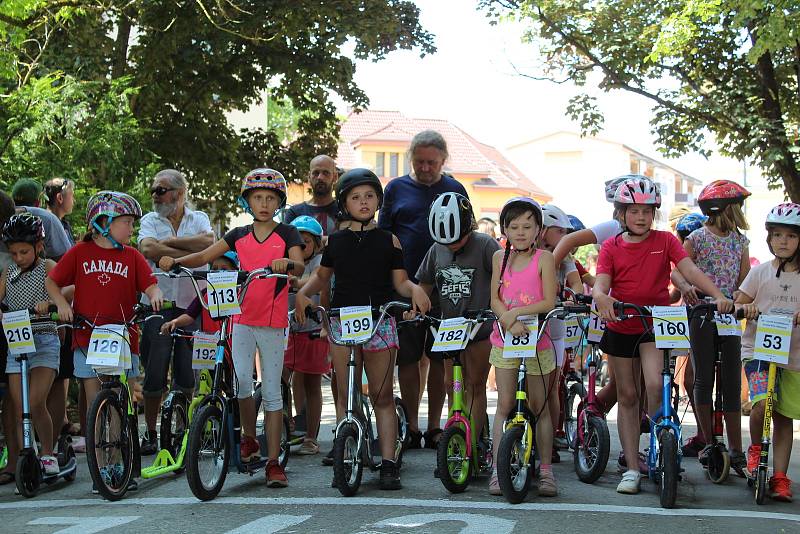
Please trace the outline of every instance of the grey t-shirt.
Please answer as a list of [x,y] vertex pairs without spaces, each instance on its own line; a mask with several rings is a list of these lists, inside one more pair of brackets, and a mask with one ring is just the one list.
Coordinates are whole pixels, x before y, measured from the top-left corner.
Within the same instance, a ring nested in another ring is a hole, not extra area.
[[[466,244],[456,255],[447,246],[435,243],[427,252],[416,274],[416,278],[422,283],[433,285],[438,293],[442,318],[463,317],[467,311],[473,312],[490,308],[490,297],[493,254],[501,248],[496,240],[485,234],[473,232]],[[487,338],[491,330],[491,322],[486,322],[477,335],[476,339]]]
[[[301,279],[307,279],[320,265],[322,257],[321,253],[309,259],[305,265],[303,274]],[[320,324],[307,318],[304,323],[298,327],[292,327],[292,332],[313,332],[318,331],[322,328]],[[288,306],[290,310],[295,308],[296,293],[293,289],[288,296]],[[316,293],[311,300],[315,306],[320,304],[320,294]]]
[[41,218],[42,220],[45,233],[45,257],[56,260],[63,256],[72,245],[71,241],[68,238],[60,220],[53,213],[41,208],[25,206],[20,206],[19,208]]

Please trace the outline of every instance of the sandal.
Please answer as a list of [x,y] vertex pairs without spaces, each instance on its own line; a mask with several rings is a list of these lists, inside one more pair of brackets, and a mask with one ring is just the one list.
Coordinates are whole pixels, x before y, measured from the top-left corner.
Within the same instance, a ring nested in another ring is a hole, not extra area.
[[423,434],[426,449],[437,449],[440,437],[443,431],[439,427],[434,429],[428,430]]
[[5,485],[11,483],[15,481],[15,475],[13,472],[7,471],[2,471],[4,472],[0,472],[0,485]]

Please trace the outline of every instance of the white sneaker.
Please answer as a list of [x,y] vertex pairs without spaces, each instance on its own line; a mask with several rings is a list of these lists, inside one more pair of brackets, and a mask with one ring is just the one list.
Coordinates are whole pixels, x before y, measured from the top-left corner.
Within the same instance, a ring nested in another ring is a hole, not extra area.
[[637,494],[639,491],[639,487],[641,475],[637,470],[628,470],[623,474],[621,482],[617,485],[617,492],[625,494]]
[[74,453],[86,453],[86,446],[85,437],[81,436],[73,437],[72,444]]
[[57,475],[60,471],[57,459],[53,456],[43,456],[39,459],[44,469],[46,475]]

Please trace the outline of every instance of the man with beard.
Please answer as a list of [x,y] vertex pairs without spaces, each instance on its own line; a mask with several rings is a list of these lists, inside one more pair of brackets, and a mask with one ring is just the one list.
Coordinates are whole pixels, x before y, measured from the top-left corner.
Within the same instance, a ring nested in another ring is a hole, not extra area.
[[[190,280],[158,277],[158,284],[164,295],[164,299],[177,302],[177,308],[170,310],[162,310],[163,319],[152,319],[145,324],[141,342],[141,360],[145,368],[145,377],[143,387],[147,430],[142,440],[141,455],[153,455],[159,450],[156,427],[161,399],[165,389],[169,364],[172,359],[173,371],[173,383],[191,398],[194,386],[194,375],[191,365],[191,344],[185,339],[159,335],[162,323],[180,316],[196,296]],[[156,173],[150,190],[153,204],[153,211],[142,216],[138,242],[139,248],[155,272],[159,272],[157,262],[163,255],[176,258],[205,249],[214,242],[214,235],[208,216],[203,212],[191,210],[187,205],[187,183],[184,174],[176,170],[168,169]]]
[[[450,192],[458,193],[469,198],[464,186],[451,176],[443,172],[448,153],[446,141],[440,133],[432,130],[426,130],[414,135],[408,151],[412,172],[407,175],[392,179],[386,187],[378,221],[379,227],[392,232],[402,244],[404,265],[409,277],[416,283],[415,277],[424,257],[433,243],[428,227],[427,215],[432,202],[440,194]],[[399,332],[399,349],[397,355],[398,374],[401,396],[406,405],[409,423],[410,442],[407,448],[420,448],[422,437],[417,418],[426,369],[429,363],[427,380],[428,398],[428,429],[424,435],[426,448],[436,449],[441,432],[440,423],[445,394],[443,360],[435,353],[423,358],[426,348],[431,346],[432,340],[427,337],[427,329],[424,325],[416,326],[405,325]],[[434,309],[431,314],[437,313],[438,302],[432,302]]]
[[322,227],[325,237],[336,231],[336,225],[338,206],[333,195],[333,189],[338,177],[338,172],[334,160],[328,155],[319,155],[311,160],[308,180],[312,193],[311,200],[290,207],[284,213],[283,222],[287,224],[299,216],[304,215],[310,216],[317,220]]

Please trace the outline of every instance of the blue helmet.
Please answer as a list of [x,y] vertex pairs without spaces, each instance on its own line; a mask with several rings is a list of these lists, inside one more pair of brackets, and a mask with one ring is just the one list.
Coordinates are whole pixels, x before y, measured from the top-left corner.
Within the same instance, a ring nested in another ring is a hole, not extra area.
[[309,233],[317,237],[321,237],[323,233],[322,227],[318,221],[311,216],[301,215],[292,220],[290,224],[298,229],[298,231]]
[[237,270],[240,267],[239,260],[237,253],[229,250],[230,251],[225,252],[222,257],[223,257],[229,260],[235,267]]
[[688,213],[679,219],[676,225],[676,231],[684,238],[686,237],[694,231],[702,227],[704,223],[708,220],[708,217],[697,213]]
[[584,230],[585,226],[576,216],[572,215],[567,215],[568,218],[572,226],[574,231]]

